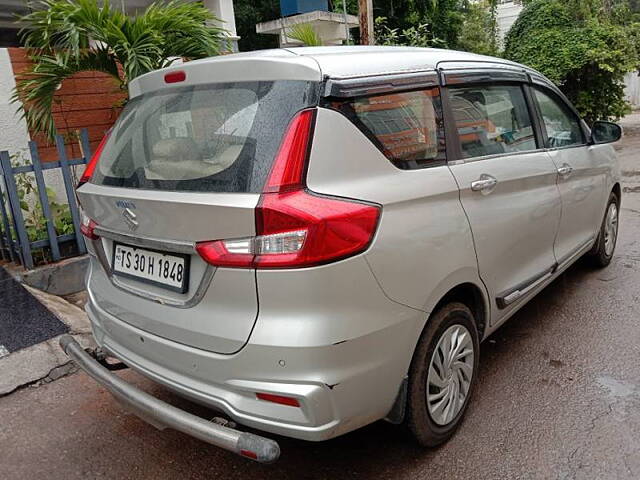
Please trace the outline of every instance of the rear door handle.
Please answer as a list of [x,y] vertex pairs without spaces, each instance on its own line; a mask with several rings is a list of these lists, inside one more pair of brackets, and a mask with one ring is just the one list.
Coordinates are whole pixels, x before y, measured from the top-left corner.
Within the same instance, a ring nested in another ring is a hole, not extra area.
[[490,193],[497,184],[498,182],[496,178],[490,175],[486,174],[482,174],[479,179],[472,182],[471,185],[471,190],[474,191],[486,193]]
[[557,169],[557,172],[561,177],[566,178],[570,176],[573,171],[573,169],[569,164],[565,163],[562,166]]

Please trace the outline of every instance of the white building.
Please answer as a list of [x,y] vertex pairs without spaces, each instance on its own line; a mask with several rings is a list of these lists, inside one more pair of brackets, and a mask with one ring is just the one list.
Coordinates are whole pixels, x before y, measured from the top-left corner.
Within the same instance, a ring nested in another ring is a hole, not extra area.
[[497,7],[497,21],[499,40],[501,44],[510,28],[514,24],[523,8],[522,4],[515,2],[512,0],[499,0]]

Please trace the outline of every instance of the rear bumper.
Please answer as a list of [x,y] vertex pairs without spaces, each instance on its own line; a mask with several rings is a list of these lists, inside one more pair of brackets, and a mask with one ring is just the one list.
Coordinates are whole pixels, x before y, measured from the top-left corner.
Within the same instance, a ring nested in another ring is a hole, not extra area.
[[[128,324],[103,310],[92,300],[90,291],[90,300],[86,308],[91,319],[96,340],[102,348],[135,370],[181,395],[224,413],[238,423],[268,432],[311,441],[320,441],[335,437],[385,417],[392,408],[411,357],[412,349],[407,347],[416,338],[416,329],[423,312],[414,312],[393,325],[361,337],[321,346],[294,346],[260,345],[249,342],[238,353],[231,355],[218,354],[184,345],[155,335]],[[255,393],[268,393],[297,398],[300,408],[258,400]]]
[[107,389],[118,399],[142,418],[155,425],[172,428],[211,444],[263,463],[272,463],[278,459],[280,452],[278,444],[274,441],[246,432],[242,432],[210,422],[168,404],[136,388],[110,372],[87,353],[71,336],[65,335],[60,339],[60,345],[68,356],[73,360],[75,364]]

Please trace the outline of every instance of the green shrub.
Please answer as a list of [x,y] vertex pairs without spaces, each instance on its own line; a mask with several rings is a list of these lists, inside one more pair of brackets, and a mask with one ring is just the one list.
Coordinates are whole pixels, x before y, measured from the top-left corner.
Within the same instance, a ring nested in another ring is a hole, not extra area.
[[[47,224],[39,197],[34,174],[28,172],[15,175],[16,186],[26,230],[30,243],[48,238]],[[74,232],[73,224],[69,205],[65,203],[59,203],[55,192],[51,187],[46,187],[46,194],[53,221],[54,230],[58,236],[69,234]],[[24,156],[19,154],[12,156],[12,163],[13,167],[29,165],[30,161]]]
[[599,119],[619,118],[630,110],[624,99],[624,75],[638,67],[638,54],[631,28],[615,22],[598,0],[594,0],[587,5],[576,0],[565,1],[555,0],[536,0],[527,5],[507,35],[505,41],[505,57],[538,70],[558,85],[589,123]]
[[443,39],[434,38],[428,24],[420,24],[404,29],[400,32],[398,28],[392,28],[388,26],[386,17],[377,17],[375,20],[375,37],[377,45],[394,46],[434,47],[445,47]]
[[[396,31],[397,37],[393,39],[386,36],[384,31],[377,25],[376,44],[391,45],[434,46],[449,48],[456,48],[464,20],[464,11],[463,7],[466,2],[462,0],[439,0],[419,1],[411,0],[404,2],[400,2],[392,0],[376,0],[374,10],[379,18],[384,18],[384,25]],[[389,43],[389,41],[395,41],[400,43]],[[378,33],[382,34],[382,40]]]

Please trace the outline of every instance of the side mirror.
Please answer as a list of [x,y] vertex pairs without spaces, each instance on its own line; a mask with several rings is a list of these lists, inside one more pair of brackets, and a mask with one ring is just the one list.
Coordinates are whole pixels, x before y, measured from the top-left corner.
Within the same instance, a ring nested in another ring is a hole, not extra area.
[[592,127],[590,142],[592,144],[603,144],[616,142],[622,137],[622,128],[616,123],[605,121],[595,121]]

